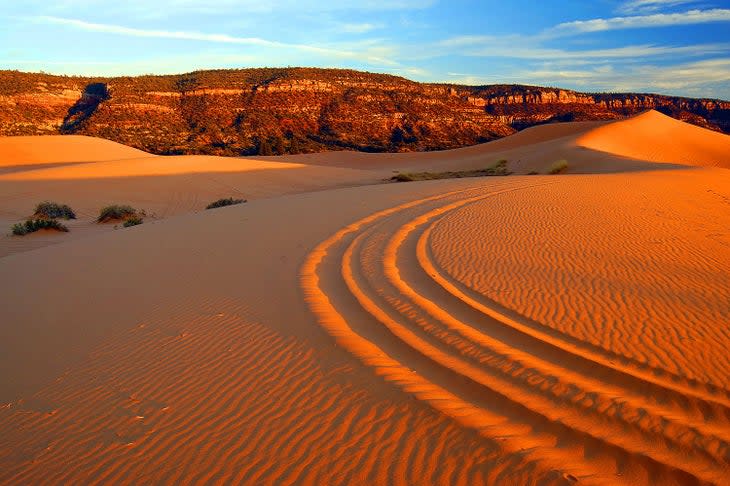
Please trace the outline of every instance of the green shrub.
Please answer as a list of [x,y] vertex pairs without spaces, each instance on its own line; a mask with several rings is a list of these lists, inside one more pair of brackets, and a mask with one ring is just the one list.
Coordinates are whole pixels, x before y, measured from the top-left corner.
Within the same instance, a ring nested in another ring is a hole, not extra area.
[[568,167],[568,162],[565,160],[558,160],[552,164],[548,172],[550,175],[558,174],[562,173],[566,171]]
[[12,226],[12,233],[15,235],[21,236],[38,231],[42,229],[50,229],[65,232],[69,231],[66,226],[54,219],[29,219],[23,223],[17,223]]
[[223,198],[218,200],[211,203],[206,206],[206,210],[211,209],[228,206],[240,204],[248,202],[244,199],[235,199],[230,197],[228,198]]
[[131,217],[130,217],[124,221],[123,226],[124,227],[129,227],[141,224],[143,223],[143,219],[136,215]]
[[458,171],[432,172],[399,173],[389,179],[393,182],[403,182],[461,178],[495,176],[504,176],[512,174],[507,168],[507,160],[500,160],[491,166],[484,169],[478,169]]
[[485,170],[486,174],[484,175],[511,175],[507,167],[508,161],[505,159],[500,159]]
[[64,204],[62,205],[54,202],[44,201],[37,205],[33,216],[36,218],[44,218],[53,219],[60,218],[68,220],[69,219],[76,219],[76,216],[74,212],[69,206]]
[[110,205],[102,209],[97,219],[97,222],[102,223],[114,220],[126,220],[138,216],[137,211],[129,205]]

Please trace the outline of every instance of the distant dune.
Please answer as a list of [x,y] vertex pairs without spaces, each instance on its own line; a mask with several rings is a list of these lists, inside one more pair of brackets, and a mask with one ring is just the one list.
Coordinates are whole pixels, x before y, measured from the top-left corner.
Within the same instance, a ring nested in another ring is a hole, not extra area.
[[653,110],[627,120],[608,124],[590,131],[577,140],[579,146],[619,156],[654,162],[673,163],[687,165],[730,168],[730,135],[714,132],[684,123]]
[[[13,170],[0,175],[0,225],[23,219],[43,198],[66,203],[79,210],[70,232],[0,238],[0,443],[0,484],[142,484],[217,483],[281,485],[426,484],[654,485],[725,484],[730,476],[730,208],[730,138],[649,112],[623,121],[536,126],[492,143],[450,151],[413,154],[332,153],[264,159],[151,156],[93,139],[61,137],[0,140],[0,160]],[[517,175],[384,184],[395,172],[482,169],[503,157]],[[129,203],[157,214],[140,226],[119,230],[92,222],[98,208],[108,202]],[[203,212],[204,204],[226,195],[251,199],[246,204]],[[558,158],[568,161],[567,175],[544,175]],[[26,147],[44,144],[54,151],[29,153]]]
[[679,165],[730,167],[730,136],[684,123],[651,110],[626,120],[611,122],[577,122],[542,125],[526,129],[515,134],[492,142],[453,150],[421,153],[379,154],[352,153],[347,155],[337,152],[287,157],[283,159],[309,164],[349,167],[412,170],[459,170],[481,168],[503,158],[507,160],[512,171],[525,174],[532,171],[543,173],[557,160],[567,160],[571,173],[603,173],[658,169],[657,162]]
[[0,169],[15,166],[69,163],[127,159],[143,157],[150,155],[140,150],[107,140],[93,137],[69,135],[57,136],[34,136],[0,137]]

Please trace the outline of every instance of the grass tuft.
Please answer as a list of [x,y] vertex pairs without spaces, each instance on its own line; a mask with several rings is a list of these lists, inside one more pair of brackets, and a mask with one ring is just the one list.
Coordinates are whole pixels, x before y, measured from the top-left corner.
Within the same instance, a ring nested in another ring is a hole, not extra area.
[[71,219],[76,219],[76,214],[68,205],[47,201],[45,201],[38,204],[33,215],[36,218],[40,218],[55,219],[59,218],[68,220]]
[[135,215],[130,217],[124,221],[123,226],[124,227],[129,227],[142,224],[144,219],[139,216]]
[[548,172],[550,175],[560,174],[564,172],[568,169],[568,163],[566,160],[562,159],[553,163],[550,168]]
[[205,210],[212,209],[222,207],[234,205],[245,203],[248,201],[244,199],[235,199],[230,197],[228,198],[223,198],[218,200],[211,203],[206,206]]
[[22,223],[17,223],[12,226],[12,234],[14,235],[21,236],[38,231],[42,229],[49,229],[64,232],[68,232],[69,230],[66,226],[54,219],[41,219],[29,219]]
[[460,171],[432,172],[398,173],[389,180],[396,182],[405,182],[429,180],[475,177],[498,176],[506,176],[512,174],[507,167],[508,161],[503,158],[485,169],[480,169]]
[[97,219],[97,223],[103,223],[115,220],[127,220],[133,217],[138,217],[137,211],[129,205],[111,205],[101,209],[100,213]]

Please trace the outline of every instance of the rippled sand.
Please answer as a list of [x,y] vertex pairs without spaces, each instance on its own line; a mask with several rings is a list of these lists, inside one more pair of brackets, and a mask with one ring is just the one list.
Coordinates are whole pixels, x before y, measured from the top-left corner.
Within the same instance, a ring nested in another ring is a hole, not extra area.
[[[580,123],[539,127],[491,144],[437,154],[328,154],[268,160],[133,156],[123,161],[17,157],[0,178],[4,217],[17,218],[47,194],[79,208],[80,220],[70,234],[3,240],[14,244],[0,260],[0,484],[439,484],[571,484],[634,485],[727,484],[730,476],[730,298],[730,172],[722,168],[679,167],[675,164],[727,167],[730,137],[688,128],[661,115],[650,113],[618,123]],[[375,185],[398,169],[469,169],[508,153],[518,172],[568,158],[573,175],[496,177]],[[93,230],[94,207],[111,194],[162,213],[141,226],[117,231]],[[248,204],[211,211],[198,210],[224,188],[257,194]],[[627,127],[632,134],[674,133],[671,151],[628,140]]]

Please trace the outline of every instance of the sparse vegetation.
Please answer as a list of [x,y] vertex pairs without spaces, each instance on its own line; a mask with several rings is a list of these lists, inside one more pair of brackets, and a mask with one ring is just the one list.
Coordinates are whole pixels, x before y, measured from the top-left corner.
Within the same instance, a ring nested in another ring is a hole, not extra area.
[[38,204],[33,215],[35,218],[56,219],[60,218],[68,220],[77,218],[73,210],[68,205],[47,201],[45,201]]
[[97,219],[98,224],[116,220],[128,220],[134,217],[139,217],[142,213],[138,214],[137,210],[128,205],[110,205],[102,209]]
[[36,219],[29,219],[22,223],[17,223],[12,226],[12,234],[15,235],[21,236],[44,229],[49,229],[64,232],[68,232],[69,230],[66,226],[54,219],[47,219],[40,218]]
[[430,173],[424,173],[413,174],[409,173],[399,173],[391,178],[392,181],[399,182],[408,182],[416,180],[426,180],[426,178],[420,179],[416,177],[432,174]]
[[228,206],[240,204],[248,202],[244,199],[235,199],[230,197],[228,198],[223,198],[218,200],[211,203],[206,206],[206,210],[211,209]]
[[129,227],[141,224],[143,223],[143,219],[139,216],[135,215],[135,216],[130,217],[124,221],[123,226],[124,227]]
[[530,171],[527,175],[537,175],[541,174],[537,171],[533,170],[534,171]]
[[396,182],[404,182],[430,180],[460,178],[475,177],[498,176],[504,176],[512,174],[507,167],[508,161],[503,159],[485,169],[480,169],[460,171],[430,172],[404,173],[398,173],[389,180]]
[[548,173],[552,175],[559,174],[565,172],[568,168],[568,163],[566,160],[562,159],[553,163],[549,169]]
[[507,164],[508,166],[508,160],[504,159],[500,159],[491,166],[486,169],[489,173],[485,175],[493,175],[498,176],[509,175],[512,173],[508,169]]

